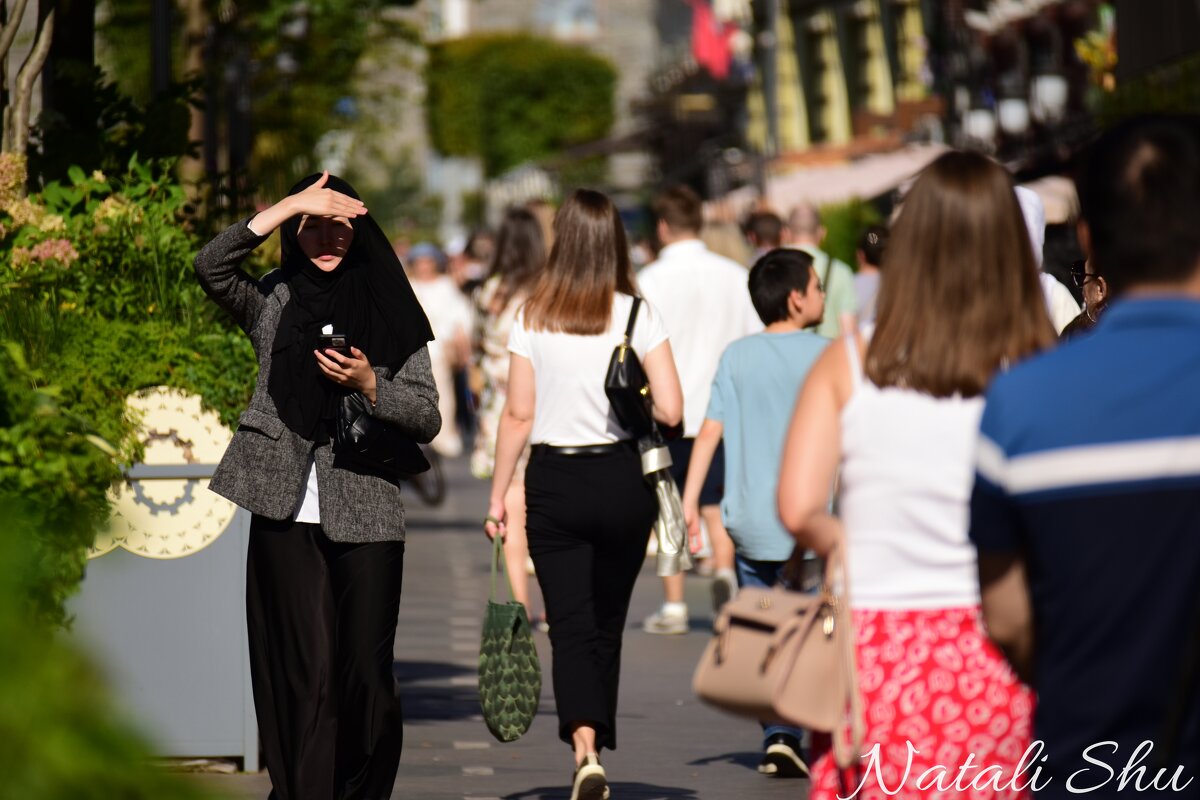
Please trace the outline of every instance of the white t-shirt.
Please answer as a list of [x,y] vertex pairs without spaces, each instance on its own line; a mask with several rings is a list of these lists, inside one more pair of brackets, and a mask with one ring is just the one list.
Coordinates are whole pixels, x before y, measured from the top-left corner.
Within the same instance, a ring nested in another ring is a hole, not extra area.
[[465,334],[470,332],[473,321],[473,313],[468,299],[458,288],[451,278],[445,275],[441,275],[434,279],[427,281],[411,280],[412,288],[430,323],[436,342],[447,342],[460,332]]
[[[536,403],[530,441],[535,444],[548,444],[558,446],[580,446],[609,443],[632,438],[616,419],[604,390],[604,380],[614,348],[622,341],[632,303],[631,296],[618,293],[614,297],[610,325],[604,333],[596,335],[581,335],[558,332],[532,331],[525,328],[524,309],[517,315],[508,343],[509,352],[530,359],[534,370]],[[631,344],[640,359],[669,338],[660,315],[649,302],[643,302],[639,310]]]
[[319,490],[314,458],[310,455],[305,492],[301,499],[300,503],[293,516],[295,523],[320,523],[319,498]]
[[748,286],[748,270],[736,262],[711,252],[699,239],[673,243],[663,248],[657,260],[637,274],[638,285],[645,297],[660,311],[672,344],[672,350],[680,378],[684,402],[684,437],[694,437],[699,433],[709,401],[711,389],[721,354],[733,341],[762,330],[763,326],[751,302]]

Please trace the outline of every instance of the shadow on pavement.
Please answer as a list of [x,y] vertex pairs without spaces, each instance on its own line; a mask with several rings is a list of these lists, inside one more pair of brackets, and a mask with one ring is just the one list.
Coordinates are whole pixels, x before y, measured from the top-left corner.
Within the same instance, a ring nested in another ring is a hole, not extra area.
[[[624,800],[631,798],[638,800],[699,800],[699,796],[694,789],[682,787],[666,787],[642,783],[622,782],[612,782],[610,786],[613,797],[618,797]],[[504,796],[503,800],[565,800],[571,796],[570,786],[556,786],[554,787],[542,787]]]
[[752,770],[757,771],[758,764],[762,758],[762,752],[735,752],[721,755],[706,757],[688,762],[688,766],[705,766],[713,764],[726,763],[737,765]]
[[456,720],[466,719],[479,713],[478,690],[473,686],[451,686],[444,683],[446,679],[476,674],[473,668],[443,662],[421,661],[394,661],[393,672],[400,687],[400,695],[405,723],[420,724],[424,722]]
[[436,680],[475,674],[476,668],[443,662],[395,660],[393,664],[393,673],[401,685],[425,681]]

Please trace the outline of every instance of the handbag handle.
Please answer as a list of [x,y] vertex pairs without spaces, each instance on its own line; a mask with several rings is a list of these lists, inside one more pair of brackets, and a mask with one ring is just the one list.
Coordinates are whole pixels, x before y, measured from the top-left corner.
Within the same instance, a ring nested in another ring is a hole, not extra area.
[[624,334],[623,343],[625,347],[630,347],[631,340],[642,298],[634,296],[626,328]]
[[[493,547],[491,563],[491,574],[490,581],[489,602],[496,603],[496,586],[498,565],[504,562],[504,558],[502,550],[503,541],[501,536],[498,531],[493,538]],[[513,596],[512,585],[505,565],[505,582],[507,586],[510,600]]]

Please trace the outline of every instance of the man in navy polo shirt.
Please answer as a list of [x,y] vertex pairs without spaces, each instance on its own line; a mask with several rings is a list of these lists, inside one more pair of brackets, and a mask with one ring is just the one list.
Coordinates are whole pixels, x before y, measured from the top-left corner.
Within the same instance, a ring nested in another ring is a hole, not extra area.
[[1079,182],[1082,243],[1118,298],[1091,334],[1016,366],[996,379],[986,398],[971,509],[971,536],[978,549],[984,618],[991,636],[1038,694],[1034,736],[1045,745],[1033,753],[1020,785],[1032,784],[1040,798],[1113,797],[1200,798],[1200,507],[1200,124],[1196,119],[1159,117],[1131,121],[1103,135],[1089,150]]

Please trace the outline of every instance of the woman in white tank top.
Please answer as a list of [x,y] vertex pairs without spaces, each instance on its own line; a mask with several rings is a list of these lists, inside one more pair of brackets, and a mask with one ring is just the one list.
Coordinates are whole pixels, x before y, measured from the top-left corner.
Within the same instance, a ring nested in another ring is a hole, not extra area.
[[[779,493],[780,517],[801,543],[834,562],[845,555],[857,640],[856,654],[866,723],[863,757],[855,770],[837,771],[825,741],[814,744],[812,800],[831,800],[837,795],[861,798],[1021,797],[1027,783],[1016,776],[1019,761],[1029,745],[1033,699],[982,632],[975,556],[966,534],[974,452],[985,387],[996,370],[1049,344],[1053,339],[1032,260],[1033,253],[1010,177],[1000,166],[977,154],[950,152],[924,170],[907,198],[889,241],[875,327],[869,340],[852,333],[829,347],[811,371],[800,396],[784,452]],[[825,500],[840,465],[839,518],[828,514]]]

